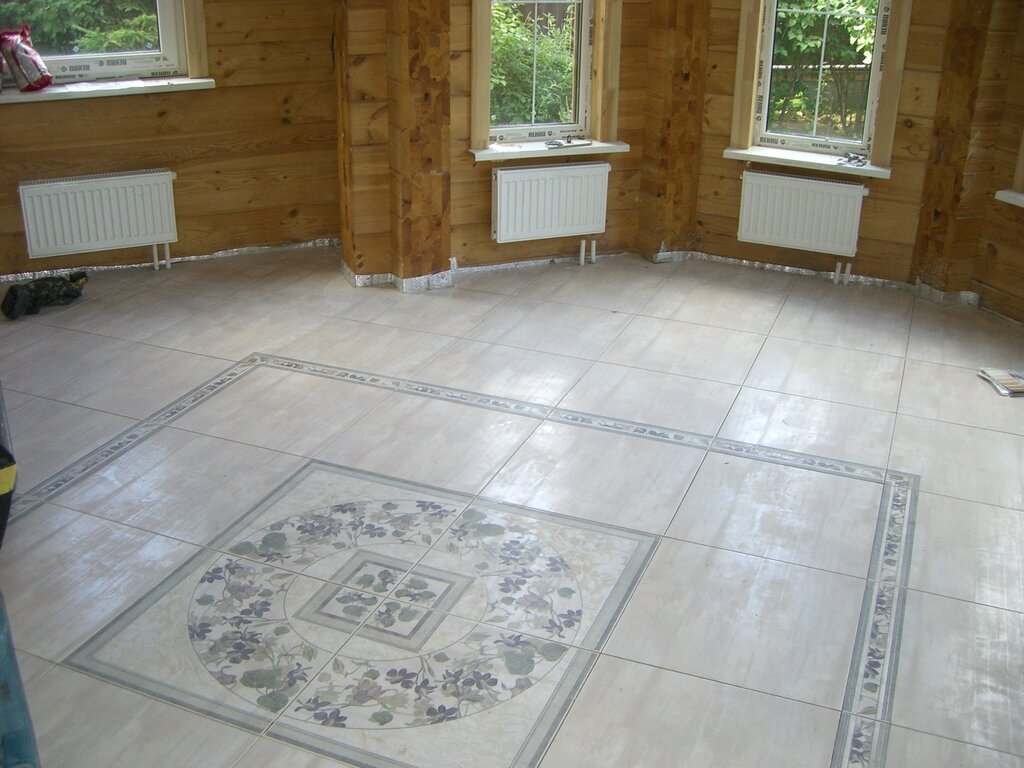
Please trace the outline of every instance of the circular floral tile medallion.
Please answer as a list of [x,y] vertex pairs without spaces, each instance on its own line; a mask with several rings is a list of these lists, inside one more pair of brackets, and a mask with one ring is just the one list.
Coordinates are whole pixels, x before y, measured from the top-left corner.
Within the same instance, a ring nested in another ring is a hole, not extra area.
[[471,508],[462,513],[435,500],[399,500],[347,502],[285,518],[248,535],[206,569],[192,595],[187,626],[195,653],[214,678],[233,693],[268,711],[280,713],[292,703],[290,716],[329,727],[386,729],[419,726],[459,719],[499,704],[530,688],[561,660],[578,630],[582,615],[578,581],[569,564],[516,515]]

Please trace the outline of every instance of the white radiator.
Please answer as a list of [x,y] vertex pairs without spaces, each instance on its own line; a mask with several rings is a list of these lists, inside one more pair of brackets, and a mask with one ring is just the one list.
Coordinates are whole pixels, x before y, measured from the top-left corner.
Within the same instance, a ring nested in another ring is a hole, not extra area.
[[172,180],[177,176],[167,168],[120,173],[50,179],[20,183],[19,188],[29,256],[39,258],[144,245],[153,245],[156,266],[156,244],[163,244],[169,267],[168,243],[178,240],[173,200]]
[[869,193],[865,185],[750,171],[743,172],[741,207],[738,240],[854,257],[856,251],[863,198]]
[[492,176],[492,237],[500,243],[600,233],[605,229],[609,164],[604,162],[520,167],[494,170]]

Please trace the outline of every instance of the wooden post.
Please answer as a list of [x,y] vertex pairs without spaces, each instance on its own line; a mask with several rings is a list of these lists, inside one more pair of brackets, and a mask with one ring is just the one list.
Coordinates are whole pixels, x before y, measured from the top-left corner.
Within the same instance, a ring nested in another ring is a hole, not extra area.
[[343,262],[349,269],[358,274],[360,268],[357,262],[354,231],[355,222],[352,203],[353,185],[352,146],[351,140],[352,130],[349,103],[348,72],[348,24],[349,0],[336,0],[334,8],[334,61],[337,99],[337,120],[341,254]]
[[451,253],[450,192],[450,2],[446,0],[390,0],[387,4],[387,58],[388,88],[391,244],[392,273],[401,278],[417,277],[447,270]]
[[642,205],[637,249],[644,255],[654,254],[663,242],[670,249],[692,249],[697,241],[697,190],[701,158],[707,62],[708,63],[711,0],[651,0],[651,28],[648,62],[649,83],[646,101],[647,123],[644,146],[644,161],[641,183]]
[[972,126],[985,51],[993,0],[951,0],[952,10],[944,50],[942,75],[928,165],[922,198],[910,280],[916,279],[941,290],[965,290],[969,287],[974,248],[958,249],[958,213],[962,200],[965,167],[971,143]]

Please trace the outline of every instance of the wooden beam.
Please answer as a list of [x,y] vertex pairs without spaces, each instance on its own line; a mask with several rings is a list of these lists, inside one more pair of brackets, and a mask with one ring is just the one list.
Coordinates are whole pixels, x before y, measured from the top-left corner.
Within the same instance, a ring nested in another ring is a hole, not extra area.
[[360,273],[361,267],[356,257],[354,237],[355,220],[352,203],[353,185],[352,132],[349,85],[349,0],[337,0],[334,6],[334,58],[337,106],[337,137],[341,256],[345,265],[356,274]]
[[735,148],[748,148],[752,145],[756,90],[756,75],[760,53],[760,33],[764,8],[764,0],[741,0],[739,38],[734,102],[731,126],[730,145]]
[[944,49],[942,75],[936,109],[933,134],[921,203],[910,280],[916,279],[941,290],[964,290],[969,287],[970,275],[964,280],[961,271],[953,271],[958,258],[958,215],[963,191],[964,171],[970,148],[975,108],[994,0],[951,0],[952,11]]
[[387,43],[391,243],[392,273],[402,278],[416,277],[448,270],[451,249],[450,198],[451,143],[450,84],[450,0],[390,0],[387,5]]
[[619,89],[622,16],[622,0],[595,0],[594,16],[595,24],[595,41],[592,65],[591,119],[590,132],[593,138],[602,141],[615,141],[618,137]]
[[670,250],[690,250],[696,245],[698,188],[701,161],[708,59],[711,0],[651,0],[651,30],[647,72],[648,86],[646,105],[648,124],[644,149],[645,159],[641,184],[642,204],[637,248],[642,254],[651,255],[664,244]]
[[185,35],[188,76],[192,78],[204,78],[209,76],[209,65],[205,7],[205,0],[182,0],[182,10],[185,27]]
[[491,31],[491,0],[473,0],[471,8],[471,68],[471,114],[470,147],[476,149],[486,148],[489,142],[490,114]]

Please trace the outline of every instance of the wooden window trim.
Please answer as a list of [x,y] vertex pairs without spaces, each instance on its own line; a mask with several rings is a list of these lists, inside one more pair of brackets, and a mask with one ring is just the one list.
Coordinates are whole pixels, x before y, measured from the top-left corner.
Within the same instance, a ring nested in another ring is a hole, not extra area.
[[204,78],[209,77],[209,67],[205,7],[205,0],[182,0],[182,12],[185,29],[185,40],[188,78]]
[[[619,75],[621,38],[622,0],[594,0],[594,41],[591,65],[591,92],[590,101],[591,121],[589,133],[594,140],[612,143],[616,139],[619,99]],[[490,65],[491,59],[490,0],[473,0],[471,8],[471,68],[471,111],[470,148],[479,150],[488,148],[490,131]]]
[[[874,140],[869,159],[871,166],[886,168],[890,167],[895,134],[897,113],[910,25],[910,0],[892,0],[888,36],[884,52],[884,69],[875,116]],[[760,57],[761,20],[764,8],[764,0],[741,0],[737,68],[734,93],[735,97],[730,136],[731,150],[749,150],[753,145],[755,100],[756,96],[756,71]]]

